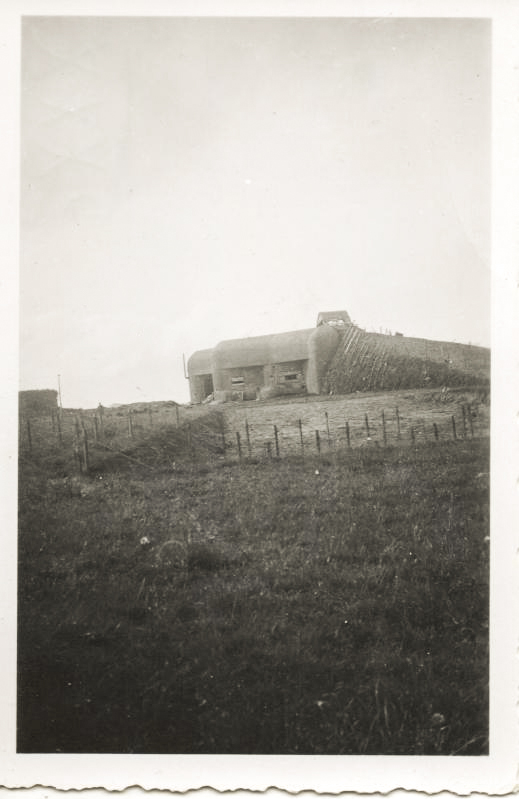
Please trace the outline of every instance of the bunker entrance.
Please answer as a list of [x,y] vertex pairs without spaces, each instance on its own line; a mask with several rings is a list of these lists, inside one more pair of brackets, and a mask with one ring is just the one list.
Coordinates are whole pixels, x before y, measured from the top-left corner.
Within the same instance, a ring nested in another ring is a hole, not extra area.
[[203,394],[204,398],[209,396],[209,395],[213,394],[214,388],[213,383],[213,379],[211,374],[207,374],[202,377],[202,381]]

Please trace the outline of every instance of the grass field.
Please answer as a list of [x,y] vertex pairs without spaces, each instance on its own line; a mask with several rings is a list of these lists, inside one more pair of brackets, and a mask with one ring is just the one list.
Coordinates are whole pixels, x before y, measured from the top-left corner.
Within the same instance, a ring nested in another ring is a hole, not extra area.
[[19,569],[18,752],[345,754],[483,754],[488,752],[488,626],[489,438],[429,441],[411,446],[369,447],[277,459],[233,459],[219,450],[219,414],[212,412],[194,419],[191,434],[199,438],[196,459],[189,455],[181,430],[155,425],[145,440],[128,442],[123,456],[104,451],[88,476],[75,476],[72,458],[51,445],[20,458]]

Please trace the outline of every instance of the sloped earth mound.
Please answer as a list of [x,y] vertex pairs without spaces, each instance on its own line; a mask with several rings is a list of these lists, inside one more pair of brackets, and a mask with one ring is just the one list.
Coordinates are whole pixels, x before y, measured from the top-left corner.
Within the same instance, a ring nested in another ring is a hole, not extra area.
[[485,348],[468,345],[370,333],[361,330],[352,326],[345,334],[328,369],[324,387],[326,393],[345,394],[361,391],[371,392],[375,391],[447,386],[456,387],[468,385],[490,386],[490,351]]

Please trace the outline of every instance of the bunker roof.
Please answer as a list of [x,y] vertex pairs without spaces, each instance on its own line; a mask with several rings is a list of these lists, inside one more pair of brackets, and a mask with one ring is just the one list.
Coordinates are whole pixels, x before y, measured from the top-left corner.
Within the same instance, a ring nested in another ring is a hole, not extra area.
[[188,360],[187,366],[189,375],[193,376],[209,374],[212,372],[212,358],[214,350],[212,349],[207,349],[194,352]]
[[296,361],[309,359],[308,341],[315,328],[284,333],[239,339],[227,340],[218,343],[214,350],[214,366],[220,369],[262,365],[272,363],[279,363]]

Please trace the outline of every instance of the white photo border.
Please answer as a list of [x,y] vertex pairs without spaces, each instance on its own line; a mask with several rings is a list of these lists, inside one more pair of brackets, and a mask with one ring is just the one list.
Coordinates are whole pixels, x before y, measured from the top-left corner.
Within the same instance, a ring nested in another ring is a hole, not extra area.
[[[0,77],[2,92],[2,146],[0,150],[2,221],[0,228],[2,328],[1,459],[2,557],[0,561],[0,636],[3,652],[0,662],[0,785],[14,788],[38,785],[64,789],[102,788],[119,791],[129,787],[178,791],[211,787],[219,791],[246,789],[263,792],[272,787],[290,791],[385,793],[398,789],[436,792],[508,794],[516,788],[519,751],[517,705],[518,669],[517,665],[518,593],[519,391],[519,4],[502,0],[433,0],[374,0],[368,4],[354,0],[277,0],[273,1],[191,0],[5,0],[0,11]],[[18,329],[19,78],[21,18],[29,15],[178,16],[430,17],[486,18],[492,21],[493,76],[492,261],[491,592],[491,664],[490,752],[489,756],[448,758],[440,756],[257,756],[16,754],[16,508]]]

